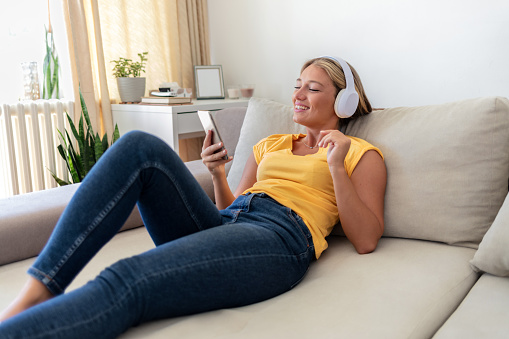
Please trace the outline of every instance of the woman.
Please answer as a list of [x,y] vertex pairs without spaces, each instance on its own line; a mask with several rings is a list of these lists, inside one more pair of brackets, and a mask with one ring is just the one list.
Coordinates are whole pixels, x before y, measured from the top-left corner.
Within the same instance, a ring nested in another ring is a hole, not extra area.
[[[294,121],[307,127],[307,134],[271,136],[260,141],[253,149],[236,192],[232,193],[227,185],[224,165],[233,158],[221,159],[227,152],[218,152],[222,144],[212,145],[210,130],[204,141],[202,159],[212,175],[217,207],[212,203],[175,153],[161,140],[140,132],[129,133],[114,144],[86,178],[64,212],[44,250],[29,271],[29,279],[19,296],[0,317],[0,337],[41,337],[116,337],[130,327],[147,321],[251,304],[276,296],[292,288],[303,278],[311,262],[320,256],[327,245],[325,237],[339,220],[346,235],[359,253],[368,253],[374,250],[383,232],[383,204],[386,180],[385,166],[380,152],[366,141],[346,136],[337,129],[343,124],[334,111],[335,96],[346,86],[343,70],[335,59],[318,58],[309,61],[303,67],[293,95]],[[64,294],[66,288],[83,267],[120,228],[136,203],[156,248],[134,257],[122,260],[103,271],[95,280],[74,291]],[[372,110],[357,75],[353,70],[356,91],[360,98],[353,119]]]

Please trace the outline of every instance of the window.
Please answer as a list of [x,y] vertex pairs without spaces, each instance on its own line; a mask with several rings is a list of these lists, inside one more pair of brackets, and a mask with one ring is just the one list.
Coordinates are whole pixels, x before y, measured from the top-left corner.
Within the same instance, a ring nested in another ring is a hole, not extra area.
[[[22,62],[36,62],[39,84],[39,89],[41,97],[43,92],[43,64],[46,51],[45,26],[48,27],[48,5],[50,6],[51,22],[56,50],[59,60],[60,70],[59,74],[60,98],[73,101],[73,92],[69,53],[62,3],[58,0],[43,1],[39,0],[19,0],[8,4],[0,14],[0,104],[14,104],[25,96],[23,82]],[[8,196],[12,193],[9,171],[9,163],[3,132],[0,135],[0,198]],[[0,118],[0,132],[3,123],[9,123],[11,119],[4,119]]]
[[[48,27],[48,2],[39,0],[20,0],[10,2],[0,14],[0,59],[1,63],[0,72],[0,103],[14,103],[20,99],[24,99],[23,76],[21,62],[37,62],[38,77],[41,97],[42,97],[43,67],[43,61],[46,53],[45,36],[45,26]],[[59,74],[60,96],[72,100],[73,96],[67,38],[63,13],[61,2],[57,0],[49,0],[51,21],[57,54],[59,58],[60,70]]]

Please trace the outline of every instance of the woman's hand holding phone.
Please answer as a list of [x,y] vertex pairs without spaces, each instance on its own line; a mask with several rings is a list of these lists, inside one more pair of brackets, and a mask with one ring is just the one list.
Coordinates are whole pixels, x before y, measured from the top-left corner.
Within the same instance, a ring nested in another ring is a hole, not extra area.
[[224,147],[223,143],[221,142],[212,145],[213,134],[213,130],[208,130],[203,144],[202,151],[201,155],[202,161],[207,167],[211,174],[215,174],[220,171],[224,172],[224,165],[229,162],[234,158],[228,155],[227,151]]

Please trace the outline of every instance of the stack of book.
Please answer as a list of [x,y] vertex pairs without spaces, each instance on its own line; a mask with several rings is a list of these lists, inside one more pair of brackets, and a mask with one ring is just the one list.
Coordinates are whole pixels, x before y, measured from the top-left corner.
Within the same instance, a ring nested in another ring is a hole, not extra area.
[[142,97],[141,99],[141,103],[139,104],[156,105],[176,105],[191,104],[192,102],[192,98],[190,97],[166,97],[154,96],[150,96],[148,97]]

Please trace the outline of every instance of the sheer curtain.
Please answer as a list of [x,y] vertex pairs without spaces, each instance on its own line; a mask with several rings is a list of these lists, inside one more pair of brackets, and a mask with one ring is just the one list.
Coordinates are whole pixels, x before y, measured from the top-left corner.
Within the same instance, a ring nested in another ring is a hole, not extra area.
[[69,41],[71,60],[75,61],[73,67],[73,81],[75,89],[75,97],[79,99],[78,90],[78,81],[87,104],[94,130],[111,135],[113,128],[110,102],[120,102],[115,78],[112,74],[113,65],[110,61],[122,57],[138,59],[137,53],[148,52],[148,61],[144,75],[147,79],[147,91],[158,88],[161,82],[178,82],[181,87],[194,87],[193,65],[210,65],[207,0],[68,0],[63,2],[68,18]]

